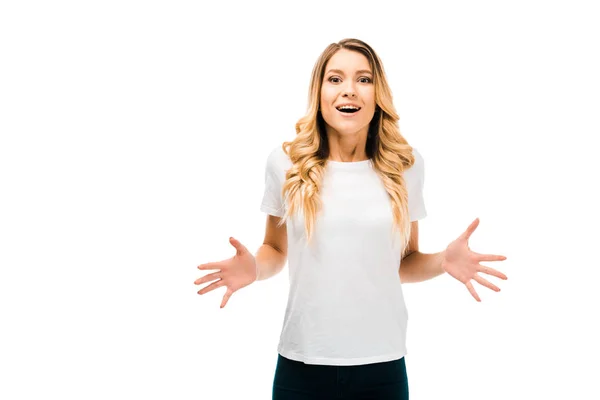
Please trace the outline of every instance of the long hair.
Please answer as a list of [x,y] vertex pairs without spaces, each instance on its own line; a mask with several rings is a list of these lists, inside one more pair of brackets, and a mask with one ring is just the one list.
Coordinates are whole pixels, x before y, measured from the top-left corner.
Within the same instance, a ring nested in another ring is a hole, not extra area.
[[410,224],[408,212],[408,194],[402,172],[411,167],[415,161],[412,149],[400,132],[398,124],[399,117],[393,104],[392,96],[381,61],[375,52],[369,45],[358,39],[344,39],[337,43],[330,44],[322,53],[315,63],[311,78],[307,113],[295,125],[297,136],[290,142],[283,142],[282,148],[292,162],[292,167],[286,172],[286,179],[282,188],[282,196],[289,204],[280,225],[298,210],[303,210],[307,243],[311,240],[317,215],[322,205],[319,192],[330,150],[323,117],[320,111],[320,94],[326,65],[333,55],[342,48],[362,53],[368,60],[373,73],[376,108],[374,116],[370,124],[365,152],[372,161],[374,169],[381,179],[390,199],[393,216],[393,229],[400,230],[403,257],[410,238]]

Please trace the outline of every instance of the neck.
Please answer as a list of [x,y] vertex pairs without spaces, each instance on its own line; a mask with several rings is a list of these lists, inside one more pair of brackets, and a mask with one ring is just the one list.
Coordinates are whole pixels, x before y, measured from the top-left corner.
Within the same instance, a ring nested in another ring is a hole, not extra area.
[[340,134],[337,132],[327,131],[329,147],[329,160],[341,162],[354,162],[367,160],[369,159],[366,153],[366,142],[368,129],[352,134]]

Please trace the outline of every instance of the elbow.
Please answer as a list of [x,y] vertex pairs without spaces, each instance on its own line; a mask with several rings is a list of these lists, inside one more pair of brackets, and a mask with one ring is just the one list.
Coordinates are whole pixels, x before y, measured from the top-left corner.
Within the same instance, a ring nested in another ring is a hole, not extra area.
[[414,276],[414,272],[412,268],[412,262],[411,264],[412,259],[407,259],[410,255],[418,252],[415,250],[411,250],[404,255],[400,263],[399,272],[399,277],[401,284],[415,282]]
[[416,252],[416,250],[410,250],[410,249],[403,255],[402,260],[406,259],[407,257]]

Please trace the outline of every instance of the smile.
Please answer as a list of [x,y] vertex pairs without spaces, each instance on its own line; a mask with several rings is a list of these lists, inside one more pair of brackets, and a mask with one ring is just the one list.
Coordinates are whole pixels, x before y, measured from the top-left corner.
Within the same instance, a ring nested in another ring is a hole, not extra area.
[[360,111],[361,107],[356,106],[352,105],[342,105],[335,108],[339,111],[339,112],[346,115],[351,114],[358,113],[356,112]]

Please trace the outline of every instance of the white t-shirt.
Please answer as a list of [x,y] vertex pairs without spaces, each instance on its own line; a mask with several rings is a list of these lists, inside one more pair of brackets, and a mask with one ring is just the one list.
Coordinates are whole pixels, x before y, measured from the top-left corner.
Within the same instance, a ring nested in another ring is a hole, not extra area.
[[[307,246],[304,224],[304,213],[300,211],[287,221],[289,281],[289,295],[278,347],[279,355],[308,364],[331,365],[358,365],[396,360],[406,355],[406,333],[408,317],[399,276],[401,246],[399,233],[392,235],[392,209],[388,195],[370,160],[355,162],[327,162],[320,192],[323,207],[317,217],[311,245]],[[282,218],[286,209],[281,193],[286,172],[293,163],[278,145],[268,156],[265,174],[265,189],[260,210]],[[408,192],[408,209],[411,222],[427,216],[423,198],[424,160],[414,147],[415,164],[403,173]]]

